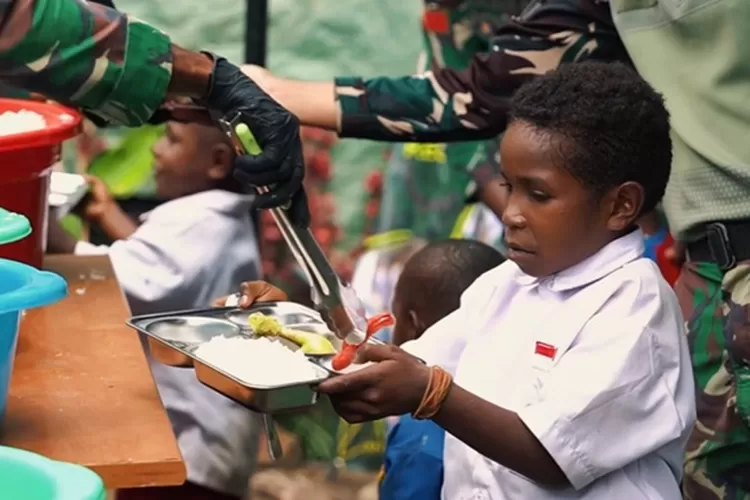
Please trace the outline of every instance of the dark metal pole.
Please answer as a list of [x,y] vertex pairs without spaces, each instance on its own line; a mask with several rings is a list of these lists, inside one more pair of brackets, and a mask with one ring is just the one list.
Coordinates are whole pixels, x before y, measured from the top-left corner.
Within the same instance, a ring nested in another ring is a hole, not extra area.
[[246,0],[246,19],[245,42],[245,63],[252,64],[266,66],[267,36],[268,12],[268,0]]
[[[267,39],[268,9],[268,0],[246,0],[245,53],[245,63],[266,66]],[[252,211],[252,218],[256,233],[257,240],[260,244],[262,238],[259,213],[258,211]]]

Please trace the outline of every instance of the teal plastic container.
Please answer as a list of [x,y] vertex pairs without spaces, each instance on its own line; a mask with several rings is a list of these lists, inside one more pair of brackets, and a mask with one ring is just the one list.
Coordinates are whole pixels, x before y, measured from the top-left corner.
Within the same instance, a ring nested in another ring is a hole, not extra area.
[[10,260],[0,259],[0,419],[4,414],[16,350],[21,315],[24,310],[36,308],[54,303],[65,297],[67,293],[67,283],[61,276]]
[[105,500],[106,492],[101,478],[91,470],[79,465],[56,461],[34,453],[18,449],[0,446],[0,497],[4,500]]
[[[16,350],[20,320],[23,311],[55,303],[67,295],[67,282],[60,276],[51,272],[41,271],[28,265],[0,258],[0,421],[4,414]],[[0,209],[0,245],[21,240],[32,232],[27,217]],[[0,490],[0,499],[6,498]]]
[[0,207],[0,245],[12,243],[20,240],[31,234],[32,230],[28,218],[20,214],[10,212]]

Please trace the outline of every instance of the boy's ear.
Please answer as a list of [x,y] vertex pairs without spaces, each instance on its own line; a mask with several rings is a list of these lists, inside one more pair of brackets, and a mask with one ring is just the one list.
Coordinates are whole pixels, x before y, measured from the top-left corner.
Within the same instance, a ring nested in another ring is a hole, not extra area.
[[614,232],[619,232],[624,231],[631,227],[638,217],[641,211],[645,196],[644,189],[639,183],[630,181],[618,186],[611,191],[608,197],[610,201],[610,215],[608,223],[608,229]]
[[425,324],[419,317],[415,310],[409,310],[409,317],[413,327],[413,330],[415,334],[415,338],[417,338],[423,334],[426,329]]
[[208,173],[209,177],[213,180],[219,181],[228,177],[232,170],[233,159],[235,154],[230,146],[222,143],[219,143],[212,146],[211,157],[211,166]]

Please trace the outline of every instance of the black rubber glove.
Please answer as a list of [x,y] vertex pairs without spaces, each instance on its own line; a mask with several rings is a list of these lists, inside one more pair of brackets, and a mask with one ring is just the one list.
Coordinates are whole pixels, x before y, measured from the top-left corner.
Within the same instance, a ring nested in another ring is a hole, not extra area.
[[298,119],[269,96],[237,67],[221,57],[208,54],[215,60],[209,95],[203,102],[210,109],[231,116],[238,112],[242,114],[242,121],[248,125],[262,149],[262,154],[255,156],[239,156],[234,163],[234,175],[240,182],[254,186],[270,186],[271,192],[257,196],[254,207],[259,209],[276,207],[290,201],[289,217],[295,224],[307,226],[309,222],[309,211],[302,183],[304,176],[304,165]]

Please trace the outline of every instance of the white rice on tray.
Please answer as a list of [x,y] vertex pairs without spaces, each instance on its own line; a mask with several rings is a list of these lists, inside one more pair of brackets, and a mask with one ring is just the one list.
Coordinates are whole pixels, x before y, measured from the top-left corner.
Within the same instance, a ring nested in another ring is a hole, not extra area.
[[44,116],[32,111],[24,110],[16,112],[10,111],[6,111],[0,114],[0,136],[5,136],[14,135],[44,129],[47,125]]
[[292,351],[279,342],[265,338],[252,339],[235,337],[229,338],[220,336],[212,338],[209,342],[201,344],[195,352],[196,356],[213,366],[249,385],[270,386],[289,384],[302,381],[309,381],[319,379],[320,373],[316,368],[305,356],[301,351]]

